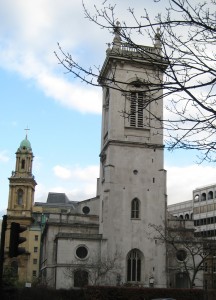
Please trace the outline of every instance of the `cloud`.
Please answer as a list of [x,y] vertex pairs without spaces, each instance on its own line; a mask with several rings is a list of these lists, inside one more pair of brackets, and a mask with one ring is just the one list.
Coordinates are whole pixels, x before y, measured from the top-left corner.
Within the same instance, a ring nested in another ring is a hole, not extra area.
[[64,79],[63,79],[51,74],[43,74],[38,77],[37,81],[39,85],[43,88],[46,94],[59,102],[66,107],[75,109],[83,113],[87,112],[92,113],[96,113],[101,114],[101,96],[99,90],[94,89],[89,87],[84,90],[82,86],[81,87],[70,83]]
[[53,169],[55,176],[56,176],[62,179],[67,179],[71,178],[71,171],[68,169],[64,167],[62,167],[58,165],[53,168]]
[[[100,91],[90,86],[84,86],[82,82],[78,84],[70,74],[65,75],[65,68],[59,68],[58,61],[53,52],[57,49],[57,42],[59,42],[66,53],[69,52],[78,61],[82,60],[81,64],[90,63],[88,59],[93,52],[96,57],[100,48],[94,44],[101,42],[105,46],[104,34],[101,38],[101,30],[95,25],[94,35],[89,35],[89,31],[84,29],[94,26],[84,18],[81,1],[55,1],[55,4],[52,0],[42,1],[33,1],[30,6],[28,2],[20,0],[18,4],[10,0],[1,7],[0,16],[1,20],[0,37],[0,67],[17,73],[27,80],[31,80],[44,94],[65,107],[85,113],[101,114],[101,100]],[[34,8],[34,13],[31,12]]]
[[[23,0],[18,1],[8,0],[1,5],[0,16],[1,21],[0,34],[0,67],[16,73],[28,80],[30,80],[47,96],[70,109],[78,110],[83,113],[101,113],[100,92],[82,83],[78,84],[70,74],[64,74],[65,68],[59,68],[58,61],[54,54],[54,50],[58,50],[57,43],[59,42],[65,52],[70,53],[76,61],[86,68],[101,65],[105,55],[105,51],[107,47],[106,43],[111,42],[113,38],[112,33],[108,30],[102,30],[101,27],[91,22],[85,17],[81,0],[55,0],[39,0],[30,2]],[[130,1],[128,0],[123,3],[119,3],[115,8],[115,12],[121,22],[125,19],[129,22],[133,19],[128,12],[127,8],[130,6]],[[101,0],[94,0],[94,4],[89,0],[85,0],[85,5],[93,16],[96,12],[95,7],[100,10],[105,6]],[[143,6],[142,0],[136,4],[137,12],[141,13]],[[115,2],[111,0],[110,5]],[[99,20],[104,22],[103,18]]]
[[6,151],[0,151],[0,162],[3,162],[4,163],[9,161],[9,157],[7,155]]
[[[55,176],[61,180],[57,182],[57,184],[49,187],[49,191],[47,188],[46,195],[49,192],[62,192],[66,193],[70,200],[79,201],[90,198],[96,196],[97,179],[99,175],[99,165],[92,165],[84,167],[77,166],[73,167],[65,167],[58,165],[53,168]],[[44,193],[36,193],[37,201],[41,201],[42,197],[44,198]]]
[[58,165],[53,168],[53,169],[55,176],[56,176],[63,179],[73,179],[78,180],[84,182],[90,182],[99,176],[99,166],[97,165],[92,165],[85,167],[82,168],[82,167],[77,166],[69,168],[67,167],[63,167],[59,165]]
[[166,167],[167,171],[167,184],[168,204],[172,204],[192,199],[192,191],[197,188],[202,186],[214,184],[216,183],[215,176],[216,171],[214,167],[210,166],[194,165],[189,165],[191,166],[180,167],[168,166]]
[[38,183],[36,188],[35,199],[36,202],[46,202],[48,193],[53,192],[59,193],[60,192],[66,194],[70,200],[76,201],[80,201],[91,198],[96,196],[97,180],[99,173],[99,166],[89,166],[82,168],[78,166],[74,168],[69,168],[58,165],[53,168],[54,174],[61,181],[57,181],[51,185],[45,187],[42,183]]
[[99,175],[99,166],[97,165],[93,165],[82,168],[80,167],[76,167],[76,168],[72,170],[72,178],[76,178],[82,181],[86,182],[90,182],[95,181],[96,177],[97,179]]

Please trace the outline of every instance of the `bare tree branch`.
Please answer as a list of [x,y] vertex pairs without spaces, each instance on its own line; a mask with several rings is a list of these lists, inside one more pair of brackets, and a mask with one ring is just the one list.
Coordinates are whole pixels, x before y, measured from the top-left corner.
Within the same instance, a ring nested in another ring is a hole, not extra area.
[[[197,3],[186,0],[170,0],[164,14],[151,18],[146,10],[140,19],[136,16],[133,8],[129,7],[128,12],[134,23],[130,27],[124,19],[120,24],[115,14],[115,6],[111,6],[106,0],[102,9],[95,7],[95,13],[91,14],[83,2],[85,17],[101,28],[115,33],[114,42],[108,47],[107,55],[118,55],[132,61],[136,59],[132,56],[132,50],[148,63],[155,65],[164,75],[163,79],[158,77],[156,71],[154,76],[148,76],[146,81],[142,83],[143,90],[147,90],[151,97],[149,101],[165,101],[165,117],[159,122],[163,125],[166,145],[170,150],[178,148],[200,150],[202,155],[201,160],[216,161],[216,60],[216,18],[215,14],[216,6],[216,1],[209,0]],[[96,66],[87,68],[83,67],[77,63],[69,53],[65,53],[60,46],[55,55],[65,69],[83,82],[95,86],[102,85],[118,90],[122,93],[127,93],[126,82],[117,80],[114,68],[111,78],[101,77],[103,73],[101,68]],[[134,37],[138,35],[149,37],[155,47],[145,47],[134,43]],[[115,50],[115,38],[117,34],[121,39],[121,46],[119,51]],[[120,112],[122,116],[128,117],[128,111]],[[157,92],[163,89],[163,97]],[[162,0],[156,2],[164,2]]]

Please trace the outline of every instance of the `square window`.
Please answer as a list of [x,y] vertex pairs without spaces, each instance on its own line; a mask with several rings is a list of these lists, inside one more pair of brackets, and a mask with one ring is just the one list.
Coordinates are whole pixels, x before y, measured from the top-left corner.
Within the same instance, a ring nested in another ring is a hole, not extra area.
[[38,235],[35,235],[35,241],[38,241]]
[[34,252],[37,253],[38,251],[38,247],[34,247]]
[[37,271],[35,270],[34,269],[32,273],[33,277],[36,277],[37,275]]
[[37,259],[33,259],[33,264],[37,264]]

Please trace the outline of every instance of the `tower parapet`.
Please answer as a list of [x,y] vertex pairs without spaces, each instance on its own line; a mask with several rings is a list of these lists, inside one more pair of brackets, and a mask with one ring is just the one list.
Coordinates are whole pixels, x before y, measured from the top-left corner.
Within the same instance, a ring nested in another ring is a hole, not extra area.
[[161,35],[159,27],[155,35],[154,46],[139,45],[132,42],[123,42],[121,36],[121,30],[120,23],[118,23],[114,31],[114,38],[112,44],[108,44],[108,48],[106,52],[107,56],[101,70],[99,78],[99,83],[103,82],[104,78],[106,78],[105,73],[106,68],[108,63],[110,59],[114,59],[118,60],[120,59],[125,61],[127,60],[135,62],[139,62],[139,60],[146,64],[150,64],[159,65],[163,69],[167,68],[166,62],[161,53]]

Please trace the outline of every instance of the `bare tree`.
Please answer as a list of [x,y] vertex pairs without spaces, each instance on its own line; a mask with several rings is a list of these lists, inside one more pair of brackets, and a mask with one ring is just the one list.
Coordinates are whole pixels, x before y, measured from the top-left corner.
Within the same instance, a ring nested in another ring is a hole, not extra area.
[[109,282],[110,278],[111,277],[116,276],[116,284],[119,284],[119,266],[118,261],[120,257],[120,253],[116,253],[113,258],[108,257],[103,259],[97,258],[99,259],[91,259],[84,263],[76,264],[78,263],[73,262],[68,266],[66,268],[64,272],[65,276],[68,278],[74,279],[75,285],[82,286],[84,286],[90,283],[92,285],[96,285]]
[[[163,71],[164,75],[163,81],[149,78],[148,82],[142,83],[147,90],[153,95],[161,88],[164,92],[163,97],[165,101],[166,113],[162,123],[165,130],[166,144],[169,149],[179,148],[200,150],[202,154],[201,160],[216,161],[216,135],[215,131],[216,121],[216,102],[215,98],[216,66],[216,55],[215,51],[216,43],[216,0],[208,0],[199,2],[186,0],[170,0],[168,5],[166,0],[151,0],[155,2],[164,2],[167,6],[164,14],[150,17],[147,11],[143,9],[143,16],[139,20],[131,7],[127,9],[133,20],[133,24],[129,26],[126,21],[121,20],[121,24],[117,23],[118,18],[115,14],[115,8],[105,1],[102,9],[95,7],[95,14],[90,13],[84,3],[83,5],[86,18],[102,28],[115,32],[115,37],[108,51],[113,51],[118,43],[122,43],[118,55],[128,55],[129,59],[133,60],[130,51],[126,53],[125,48],[133,48],[142,57],[151,63],[157,63],[157,67]],[[97,67],[86,68],[77,63],[70,54],[64,52],[59,45],[59,50],[56,54],[61,64],[71,73],[86,83],[93,85],[98,85],[98,79],[100,84],[107,85],[124,92],[123,82],[118,82],[114,72],[112,78],[101,78],[101,69]],[[158,51],[153,55],[150,47],[143,47],[134,42],[134,37],[138,35],[148,36]],[[124,111],[124,117],[128,113]]]
[[[216,253],[216,241],[197,236],[194,235],[194,228],[192,220],[188,221],[189,220],[174,219],[170,218],[167,223],[167,226],[159,226],[152,224],[149,225],[151,232],[151,238],[156,239],[162,243],[166,243],[167,247],[168,269],[168,274],[173,270],[176,275],[178,273],[185,274],[191,288],[195,287],[195,282],[203,279],[203,270],[207,269],[207,263],[211,262],[210,258]],[[210,267],[213,268],[212,264]],[[203,284],[201,281],[201,285]]]

